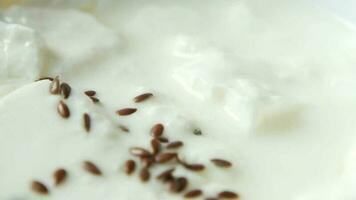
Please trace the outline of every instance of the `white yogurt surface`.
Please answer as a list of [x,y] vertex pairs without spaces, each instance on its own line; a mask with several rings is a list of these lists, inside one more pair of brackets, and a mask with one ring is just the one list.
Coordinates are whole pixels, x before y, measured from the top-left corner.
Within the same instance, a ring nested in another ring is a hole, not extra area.
[[[153,177],[170,165],[157,166],[151,169],[152,177],[148,183],[142,183],[136,173],[128,177],[123,170],[124,161],[134,158],[127,152],[130,147],[140,146],[149,148],[151,126],[159,122],[165,125],[165,135],[172,140],[181,140],[185,144],[178,152],[185,160],[206,165],[206,169],[198,174],[178,166],[174,175],[187,177],[190,182],[188,189],[201,188],[207,198],[225,190],[237,192],[242,200],[356,200],[356,30],[327,12],[307,4],[288,1],[231,0],[227,1],[200,0],[172,1],[116,1],[112,0],[20,1],[1,0],[0,27],[0,200],[126,200],[143,199],[147,200],[184,199],[181,194],[173,194]],[[57,114],[56,106],[63,97],[49,94],[49,80],[34,82],[39,77],[57,75],[72,86],[71,96],[65,101],[71,110],[70,119],[63,119]],[[67,168],[69,175],[65,183],[57,187],[53,185],[52,174],[59,167]],[[93,161],[103,171],[103,176],[95,177],[83,170],[81,165],[84,160]],[[50,189],[49,195],[39,195],[30,190],[31,180],[40,180]],[[233,167],[228,169],[217,168],[209,160],[218,157],[233,162]],[[82,113],[90,113],[93,127],[88,135],[82,125]],[[144,103],[133,103],[132,98],[145,92],[152,92],[155,96]],[[96,91],[101,103],[95,105],[82,93],[88,89]],[[137,112],[129,116],[118,116],[114,111],[127,107],[138,108]],[[130,134],[119,130],[120,124],[130,128]],[[203,135],[197,136],[192,133],[195,128],[201,128]]]

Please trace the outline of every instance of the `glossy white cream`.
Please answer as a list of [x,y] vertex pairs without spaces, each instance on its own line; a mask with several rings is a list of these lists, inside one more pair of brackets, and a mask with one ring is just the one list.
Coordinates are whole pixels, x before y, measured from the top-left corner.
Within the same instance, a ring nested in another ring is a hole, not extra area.
[[[153,179],[143,184],[136,175],[126,176],[122,168],[125,161],[131,157],[127,149],[134,146],[149,147],[150,129],[157,121],[166,125],[165,134],[172,140],[182,140],[186,144],[179,152],[186,161],[205,164],[208,168],[202,173],[194,173],[178,167],[175,174],[187,176],[190,180],[190,188],[202,188],[208,197],[224,190],[237,191],[244,200],[352,200],[356,198],[356,158],[355,154],[356,124],[356,59],[354,55],[356,48],[356,35],[353,28],[328,13],[306,4],[276,0],[266,3],[255,0],[243,1],[162,1],[101,1],[25,1],[20,5],[3,8],[0,31],[0,82],[0,200],[25,200],[46,199],[50,200],[105,199],[109,200],[152,199],[183,199],[181,195],[170,194],[163,185]],[[70,119],[62,119],[55,108],[62,97],[49,94],[49,81],[32,82],[39,77],[56,75],[72,86],[72,94],[66,102],[71,110]],[[67,168],[69,179],[59,187],[53,187],[52,172],[59,167]],[[49,186],[50,194],[46,196],[37,195],[30,190],[30,182],[36,178]],[[103,177],[94,177],[83,170],[81,164],[85,159],[95,162],[103,172]],[[219,169],[208,161],[216,157],[233,161],[234,167],[230,169]],[[82,124],[82,113],[90,113],[94,125],[88,135]],[[152,92],[155,96],[142,104],[133,103],[132,98],[144,92]],[[95,105],[82,93],[89,89],[97,90],[101,103]],[[136,107],[139,111],[130,116],[117,116],[114,111],[126,107]],[[159,166],[152,169],[152,176],[156,175],[167,166]],[[125,133],[118,129],[119,124],[130,128],[130,133]],[[198,136],[191,133],[196,128],[200,128],[204,135]]]

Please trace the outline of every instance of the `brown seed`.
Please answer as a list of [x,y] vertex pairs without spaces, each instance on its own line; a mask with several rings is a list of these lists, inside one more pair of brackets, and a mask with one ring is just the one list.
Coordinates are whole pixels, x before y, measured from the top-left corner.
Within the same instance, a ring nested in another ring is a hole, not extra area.
[[169,169],[165,171],[164,171],[157,176],[157,179],[162,181],[165,182],[169,181],[173,179],[173,175],[172,174],[175,170],[175,168],[170,168],[172,169]]
[[209,198],[205,198],[205,200],[219,200],[217,198],[211,197],[207,197]]
[[123,131],[124,132],[130,132],[130,131],[126,126],[120,125],[119,124],[119,129]]
[[169,181],[169,190],[172,192],[178,193],[184,191],[188,185],[188,181],[185,177],[181,177],[176,179],[175,179],[171,181]]
[[90,97],[96,95],[96,91],[90,90],[83,92],[88,96]]
[[183,196],[186,198],[195,198],[201,196],[203,194],[202,190],[196,189],[194,190],[189,191]]
[[85,161],[83,164],[84,169],[90,173],[94,175],[98,176],[102,175],[102,173],[98,167],[96,165],[89,161]]
[[177,158],[177,154],[175,153],[161,153],[155,156],[155,158],[156,162],[161,163],[165,163],[170,161],[176,158]]
[[50,85],[50,93],[53,94],[60,94],[60,83],[59,78],[57,75],[52,81]]
[[90,100],[91,99],[93,103],[97,103],[101,101],[97,98],[92,96],[89,96]]
[[215,164],[215,165],[219,167],[226,168],[232,167],[232,163],[228,161],[221,159],[212,159],[211,162]]
[[61,93],[66,100],[70,95],[71,93],[71,88],[67,83],[63,83],[60,85]]
[[40,77],[42,78],[37,78],[39,79],[35,80],[36,82],[39,81],[46,80],[53,81],[53,78],[51,77]]
[[31,184],[31,189],[35,192],[39,194],[43,194],[44,195],[49,193],[49,191],[47,187],[42,183],[38,181],[33,181]]
[[156,139],[158,140],[162,143],[168,143],[169,142],[168,138],[164,137],[160,137]]
[[143,167],[148,168],[150,168],[155,162],[154,157],[152,156],[148,156],[150,157],[141,157],[141,162]]
[[162,124],[158,123],[159,124],[154,125],[151,130],[152,136],[154,137],[158,137],[162,136],[164,130],[164,126]]
[[57,107],[57,110],[60,115],[64,118],[68,118],[70,116],[70,112],[68,106],[62,101],[60,101]]
[[143,148],[137,147],[132,147],[134,148],[130,148],[129,152],[133,155],[135,156],[142,157],[140,158],[149,157],[153,155],[147,150]]
[[183,142],[179,141],[174,141],[176,142],[172,142],[168,144],[166,148],[169,149],[175,149],[183,146]]
[[160,144],[159,140],[155,139],[152,139],[151,142],[152,153],[155,155],[158,154],[161,148],[161,142]]
[[136,112],[138,110],[135,108],[123,108],[125,109],[118,110],[116,113],[121,116],[131,115],[132,114]]
[[192,171],[201,171],[205,169],[205,166],[200,164],[191,164],[183,163],[183,166],[187,169],[191,170]]
[[131,174],[135,171],[136,165],[136,163],[132,160],[128,160],[127,162],[126,160],[125,167],[125,171],[127,174]]
[[220,192],[218,195],[218,198],[221,199],[235,199],[239,197],[238,194],[237,194],[233,192],[227,191],[223,191],[224,192]]
[[64,169],[59,169],[55,171],[53,175],[55,185],[59,185],[64,182],[67,176],[67,171]]
[[150,178],[150,173],[148,169],[149,168],[142,168],[140,172],[140,178],[143,182],[147,182]]
[[87,133],[88,132],[89,132],[91,128],[91,119],[89,114],[88,113],[84,113],[83,116],[83,120],[84,127]]
[[134,102],[138,103],[144,101],[153,96],[153,94],[151,93],[145,93],[140,95],[139,95],[134,98]]

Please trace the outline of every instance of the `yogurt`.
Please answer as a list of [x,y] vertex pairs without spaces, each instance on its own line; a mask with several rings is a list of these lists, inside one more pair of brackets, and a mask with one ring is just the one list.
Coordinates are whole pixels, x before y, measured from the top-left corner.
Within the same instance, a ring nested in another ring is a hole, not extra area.
[[[355,154],[356,124],[356,61],[355,57],[356,39],[354,28],[327,12],[307,3],[275,0],[267,2],[255,0],[243,1],[112,1],[108,0],[58,1],[25,1],[15,2],[5,1],[1,2],[0,46],[0,200],[73,200],[78,199],[95,200],[104,198],[108,200],[153,199],[185,199],[184,194],[198,188],[204,193],[196,199],[215,197],[225,191],[237,194],[241,200],[352,200],[356,199],[356,158]],[[141,180],[143,163],[130,152],[134,146],[151,150],[152,128],[157,123],[164,125],[163,136],[172,141],[183,141],[183,147],[164,151],[178,153],[179,159],[189,164],[204,165],[204,170],[194,171],[173,159],[166,163],[157,163],[149,168],[150,178],[147,182]],[[173,177],[185,177],[189,182],[182,192],[172,192],[169,186],[156,178],[161,172],[174,167]],[[34,81],[40,77],[57,77],[71,87],[69,98],[50,93],[51,80]],[[52,174],[61,167],[68,172],[64,182],[57,186]],[[56,110],[61,100],[70,110],[69,118],[63,118]],[[84,161],[91,161],[101,172],[101,176],[94,175],[83,166]],[[125,172],[126,160],[135,160],[136,168],[130,176]],[[217,158],[231,162],[232,166],[228,168],[216,166],[211,160]],[[34,180],[41,183],[49,190],[44,194],[30,186]],[[133,98],[143,93],[153,93],[146,101],[136,103]],[[90,131],[86,130],[83,118],[84,113],[90,115]],[[122,115],[118,110],[132,109],[130,115]],[[85,94],[89,89],[96,92],[95,96]]]

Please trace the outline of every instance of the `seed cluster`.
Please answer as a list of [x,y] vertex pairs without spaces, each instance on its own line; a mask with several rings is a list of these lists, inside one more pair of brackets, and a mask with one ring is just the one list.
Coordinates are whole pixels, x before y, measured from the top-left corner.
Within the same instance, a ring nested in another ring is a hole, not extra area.
[[[54,77],[56,78],[46,77],[40,78],[35,81],[49,80],[51,81],[49,89],[50,93],[54,95],[61,95],[64,99],[60,100],[57,106],[57,111],[60,116],[65,119],[69,118],[71,113],[69,107],[64,100],[69,98],[72,90],[70,85],[68,83],[62,82],[62,84],[58,76]],[[90,132],[91,128],[91,118],[89,114],[84,112],[83,117],[83,125],[84,129],[86,132]],[[94,103],[98,103],[100,101],[99,100],[96,96],[95,98],[96,92],[92,90],[88,90],[83,93],[88,96]]]
[[[130,147],[129,152],[135,159],[127,160],[124,165],[124,172],[128,175],[132,175],[138,168],[138,177],[143,182],[148,182],[152,178],[151,169],[158,165],[165,166],[168,162],[171,166],[155,176],[156,180],[162,183],[171,193],[181,194],[185,198],[197,198],[205,195],[203,190],[198,188],[190,188],[188,177],[174,175],[175,169],[181,167],[194,172],[200,172],[206,169],[205,164],[195,163],[190,163],[183,160],[179,155],[178,150],[184,147],[184,141],[174,141],[170,142],[168,138],[164,136],[165,128],[162,123],[156,123],[151,128],[150,133],[152,137],[150,141],[150,149],[146,149],[141,147]],[[48,77],[41,78],[36,81],[47,80],[51,81],[49,90],[52,95],[60,95],[64,98],[59,101],[57,108],[58,113],[62,118],[66,119],[70,117],[70,109],[65,100],[69,98],[72,90],[69,84],[61,82],[58,76],[54,78]],[[54,186],[58,186],[64,183],[68,176],[67,170],[60,168],[54,171],[53,176]],[[90,161],[83,161],[82,168],[88,173],[95,176],[101,176],[102,172],[97,165]],[[48,186],[37,180],[31,182],[31,189],[35,192],[42,195],[49,194],[50,191]],[[228,190],[219,192],[215,197],[206,197],[205,200],[226,199],[235,199],[240,198],[238,194]],[[210,160],[215,166],[222,168],[229,168],[233,166],[232,162],[219,158],[215,158]],[[83,113],[83,127],[86,132],[90,132],[92,120],[88,113]],[[123,116],[131,115],[136,112],[138,108],[124,108],[116,111],[116,115]],[[140,103],[154,96],[152,93],[144,93],[133,98],[134,103]],[[83,93],[95,103],[101,102],[96,96],[96,91],[88,90]],[[125,132],[129,132],[129,129],[121,124],[118,128]],[[201,129],[194,129],[193,132],[196,135],[202,135]],[[140,162],[135,162],[136,158]]]
[[[178,150],[184,146],[183,141],[178,141],[168,142],[169,141],[166,137],[163,137],[165,129],[163,123],[156,123],[150,130],[152,138],[150,142],[151,150],[140,147],[132,147],[129,149],[129,153],[140,161],[140,168],[138,176],[142,182],[146,182],[150,180],[151,176],[151,168],[158,165],[163,165],[167,163],[171,163],[175,166],[165,170],[157,175],[156,179],[165,185],[170,192],[180,194],[189,188],[189,179],[186,177],[178,177],[173,174],[177,166],[181,166],[190,171],[199,172],[204,170],[206,166],[202,164],[194,164],[188,163],[180,158]],[[205,199],[237,199],[239,194],[229,191],[223,191],[213,198],[209,197]],[[133,159],[126,161],[124,169],[127,175],[133,174],[137,166],[135,161]],[[192,189],[182,195],[186,198],[196,198],[203,195],[203,191],[200,189]],[[226,160],[220,159],[213,159],[211,160],[217,167],[227,168],[232,166],[232,163]],[[162,142],[159,138],[165,138],[166,142]]]

